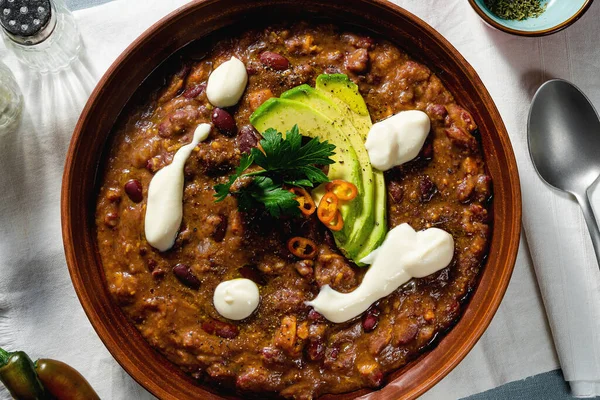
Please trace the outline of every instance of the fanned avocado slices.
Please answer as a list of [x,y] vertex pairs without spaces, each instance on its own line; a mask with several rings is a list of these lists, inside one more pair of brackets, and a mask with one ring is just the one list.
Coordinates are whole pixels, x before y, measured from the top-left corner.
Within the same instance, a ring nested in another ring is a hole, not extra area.
[[[372,123],[366,105],[355,84],[342,74],[320,75],[317,79],[315,89],[308,85],[302,85],[289,90],[277,98],[269,99],[252,114],[250,122],[261,132],[271,127],[283,132],[296,123],[299,127],[302,135],[327,140],[336,145],[335,164],[330,165],[328,175],[330,179],[341,179],[355,184],[359,194],[355,199],[342,205],[341,212],[344,222],[344,228],[338,232],[333,232],[336,243],[342,252],[359,266],[365,265],[359,261],[377,248],[383,240],[387,231],[386,214],[386,192],[384,178],[382,172],[372,168],[364,143]],[[322,187],[312,191],[317,205],[323,193]]]

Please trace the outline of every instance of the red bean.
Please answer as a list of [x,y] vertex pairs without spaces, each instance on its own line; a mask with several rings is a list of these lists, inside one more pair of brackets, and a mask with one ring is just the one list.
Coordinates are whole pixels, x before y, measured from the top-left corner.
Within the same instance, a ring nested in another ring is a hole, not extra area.
[[313,309],[311,309],[308,314],[308,319],[314,321],[320,320],[322,319],[322,315],[318,312]]
[[230,323],[220,321],[212,319],[210,319],[203,322],[201,326],[204,331],[210,334],[229,339],[235,338],[239,332],[237,326]]
[[324,358],[326,349],[324,341],[322,339],[318,339],[310,338],[306,351],[309,358],[313,361],[321,360]]
[[404,191],[402,187],[399,183],[394,181],[390,181],[388,184],[388,191],[390,195],[394,202],[399,203],[403,200]]
[[202,84],[197,84],[186,89],[184,93],[183,92],[183,97],[188,98],[194,98],[198,96],[204,92],[206,87],[206,83],[200,83]]
[[364,314],[362,322],[362,326],[365,332],[369,332],[373,331],[376,327],[377,326],[380,312],[377,308],[372,307]]
[[174,266],[173,268],[173,272],[180,282],[189,287],[196,290],[200,287],[201,283],[191,270],[189,266],[181,263]]
[[421,180],[419,184],[421,195],[421,202],[427,202],[431,200],[433,196],[437,193],[438,189],[434,182],[430,178],[429,176],[425,175]]
[[260,61],[265,65],[275,70],[280,71],[285,70],[289,68],[289,60],[280,54],[268,51],[266,51],[260,54]]
[[124,185],[124,189],[129,198],[134,202],[137,203],[141,202],[143,199],[142,186],[140,182],[136,179],[131,179]]
[[237,127],[234,119],[229,112],[223,109],[219,108],[214,108],[212,115],[212,122],[217,129],[222,133],[227,136],[234,136],[237,132]]
[[244,125],[239,131],[237,138],[238,147],[242,153],[250,153],[251,149],[257,146],[259,142],[261,137],[258,131],[251,125]]
[[220,214],[216,216],[219,220],[214,229],[211,235],[213,239],[217,242],[221,242],[224,238],[226,234],[228,225],[228,220],[226,216],[221,214]]

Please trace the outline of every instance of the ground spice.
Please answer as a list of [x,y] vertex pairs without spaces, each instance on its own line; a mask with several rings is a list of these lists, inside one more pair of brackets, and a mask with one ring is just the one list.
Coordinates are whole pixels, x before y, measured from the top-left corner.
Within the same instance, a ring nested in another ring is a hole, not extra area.
[[546,4],[542,4],[542,0],[483,0],[492,13],[503,19],[512,20],[522,20],[530,18],[534,18],[542,14],[546,8]]

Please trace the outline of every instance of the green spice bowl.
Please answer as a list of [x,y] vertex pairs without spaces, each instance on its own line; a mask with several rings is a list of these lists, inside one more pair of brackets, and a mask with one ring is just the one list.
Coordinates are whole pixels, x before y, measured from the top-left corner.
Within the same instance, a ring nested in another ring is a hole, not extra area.
[[[523,36],[540,36],[553,34],[569,26],[579,19],[585,13],[594,0],[543,0],[541,5],[546,7],[544,12],[538,16],[520,21],[503,19],[493,14],[486,4],[484,0],[469,0],[469,2],[478,15],[487,23],[497,29],[511,34]],[[520,0],[512,0],[517,2]]]

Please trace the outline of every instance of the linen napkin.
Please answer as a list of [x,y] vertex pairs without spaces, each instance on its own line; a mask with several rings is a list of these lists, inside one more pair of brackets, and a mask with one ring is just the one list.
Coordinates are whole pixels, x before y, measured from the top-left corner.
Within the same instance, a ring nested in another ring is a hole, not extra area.
[[[119,0],[75,13],[85,47],[79,60],[69,71],[41,76],[26,70],[0,43],[0,57],[14,72],[23,92],[26,106],[21,126],[12,135],[0,138],[0,290],[0,347],[27,350],[33,358],[48,357],[63,360],[81,371],[104,399],[145,399],[153,398],[124,372],[105,349],[86,318],[72,288],[63,256],[60,226],[59,197],[64,159],[70,137],[80,111],[97,80],[125,47],[154,22],[185,2],[181,0]],[[480,73],[505,118],[523,175],[534,171],[522,170],[526,160],[524,128],[527,108],[532,91],[541,81],[540,69],[545,65],[539,55],[542,47],[547,51],[546,59],[551,60],[552,46],[569,50],[570,57],[576,61],[590,51],[597,55],[592,40],[598,36],[600,28],[591,23],[600,17],[599,7],[595,4],[584,19],[574,27],[582,27],[547,39],[531,40],[506,36],[483,25],[464,0],[447,0],[442,7],[437,0],[396,0],[398,4],[417,14],[452,42]],[[505,383],[555,369],[558,364],[533,271],[527,243],[523,238],[513,277],[506,296],[490,326],[477,345],[459,366],[422,398],[428,399],[454,399],[483,391]],[[594,64],[586,58],[585,71],[592,83]]]

